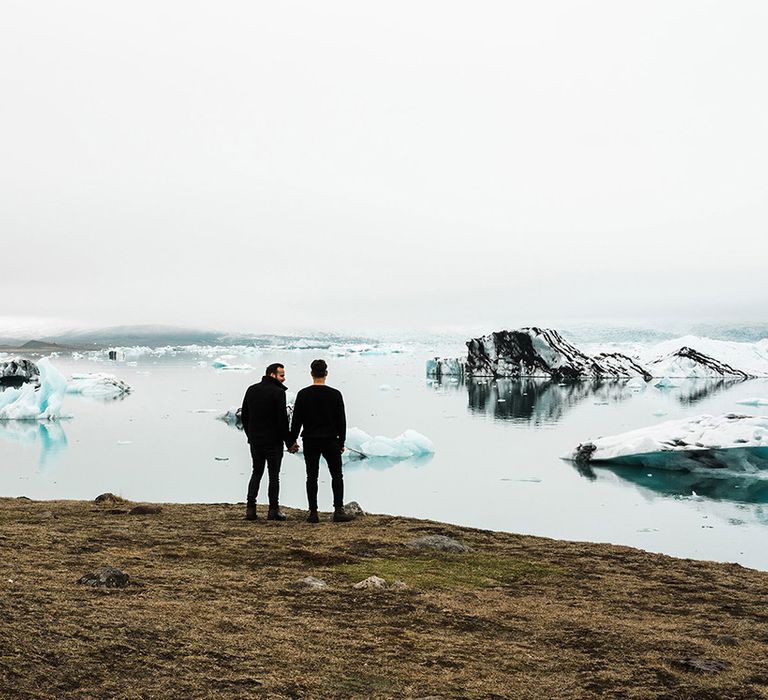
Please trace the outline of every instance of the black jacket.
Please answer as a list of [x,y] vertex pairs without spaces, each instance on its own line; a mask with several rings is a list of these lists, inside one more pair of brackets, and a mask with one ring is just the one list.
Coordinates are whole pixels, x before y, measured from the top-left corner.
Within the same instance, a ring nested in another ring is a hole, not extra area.
[[299,391],[295,401],[289,441],[293,444],[303,426],[301,435],[304,440],[334,440],[343,449],[346,436],[346,419],[343,398],[341,392],[331,387],[324,385],[311,385]]
[[274,377],[264,376],[260,383],[251,385],[246,391],[241,411],[241,421],[249,443],[253,445],[264,446],[273,446],[283,443],[287,446],[294,444],[289,439],[289,425],[286,407],[285,386]]

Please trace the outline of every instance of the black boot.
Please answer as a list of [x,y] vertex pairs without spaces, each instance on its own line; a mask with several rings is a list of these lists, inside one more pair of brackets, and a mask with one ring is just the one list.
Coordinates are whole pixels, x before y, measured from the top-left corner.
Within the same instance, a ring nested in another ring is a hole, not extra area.
[[348,522],[353,521],[354,517],[346,513],[343,508],[338,508],[334,510],[333,518],[333,522]]
[[315,509],[314,511],[311,510],[307,518],[307,522],[310,523],[319,523],[319,518],[318,513]]
[[285,521],[288,517],[280,512],[278,507],[272,508],[270,506],[267,516],[267,520]]
[[245,516],[246,520],[252,521],[257,519],[256,506],[255,504],[253,505],[246,505],[246,514]]

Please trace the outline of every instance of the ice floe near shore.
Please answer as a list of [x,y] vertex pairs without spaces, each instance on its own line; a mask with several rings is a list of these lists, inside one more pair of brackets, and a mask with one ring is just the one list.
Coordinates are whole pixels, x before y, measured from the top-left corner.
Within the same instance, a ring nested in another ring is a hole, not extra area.
[[61,417],[61,407],[67,388],[67,380],[50,362],[47,358],[42,358],[37,364],[40,375],[39,385],[29,382],[17,388],[10,388],[0,392],[0,420],[53,420]]
[[669,469],[728,468],[744,471],[753,471],[768,467],[768,417],[758,417],[734,414],[727,414],[719,416],[703,415],[672,421],[611,436],[602,437],[581,443],[563,458],[582,464],[606,463],[643,465]]

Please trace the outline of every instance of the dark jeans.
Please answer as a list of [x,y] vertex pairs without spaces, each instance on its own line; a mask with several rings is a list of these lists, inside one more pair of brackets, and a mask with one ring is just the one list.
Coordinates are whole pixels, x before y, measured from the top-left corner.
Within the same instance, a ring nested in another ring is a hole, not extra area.
[[343,481],[341,452],[338,443],[334,440],[321,440],[311,441],[304,439],[303,444],[303,450],[307,474],[306,487],[309,509],[314,512],[318,509],[317,500],[320,457],[325,457],[331,477],[334,510],[343,508],[343,494],[344,490]]
[[253,467],[252,475],[249,483],[246,503],[248,506],[255,505],[260,483],[263,475],[266,463],[269,477],[268,494],[270,508],[278,508],[279,500],[279,476],[283,453],[283,444],[269,446],[255,445],[250,445]]

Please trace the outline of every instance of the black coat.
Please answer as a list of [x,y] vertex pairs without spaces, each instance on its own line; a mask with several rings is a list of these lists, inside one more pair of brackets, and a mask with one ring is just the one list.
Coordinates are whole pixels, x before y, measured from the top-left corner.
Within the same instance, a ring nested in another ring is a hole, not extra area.
[[286,387],[276,379],[265,375],[260,382],[249,387],[245,394],[241,411],[241,419],[249,444],[260,446],[272,446],[284,443],[289,447],[289,426],[286,405]]

